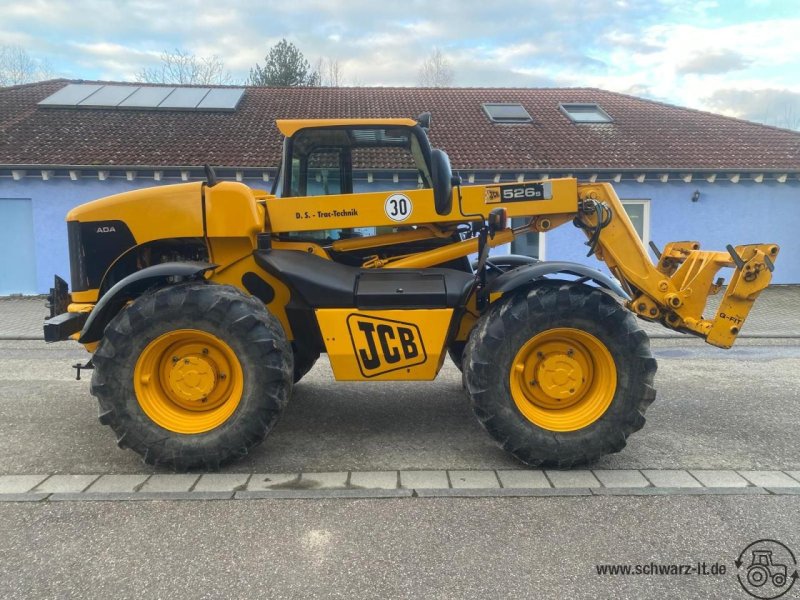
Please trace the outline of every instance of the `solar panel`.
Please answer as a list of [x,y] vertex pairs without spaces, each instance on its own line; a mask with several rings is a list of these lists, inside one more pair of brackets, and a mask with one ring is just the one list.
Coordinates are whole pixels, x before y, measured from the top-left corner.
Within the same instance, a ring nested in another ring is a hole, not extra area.
[[163,101],[157,107],[163,109],[167,108],[172,109],[194,110],[203,99],[209,92],[211,88],[175,88],[173,92]]
[[240,101],[243,96],[245,90],[242,88],[212,88],[209,92],[197,106],[197,110],[227,110],[231,111],[235,110]]
[[115,107],[139,89],[139,86],[128,86],[106,85],[77,104],[80,107]]
[[90,95],[96,92],[103,86],[94,84],[69,84],[38,103],[40,106],[57,107],[74,107]]
[[38,103],[40,106],[50,108],[80,108],[133,109],[211,111],[235,111],[245,92],[245,88],[219,88],[134,85],[69,84]]
[[164,99],[176,89],[173,87],[161,87],[143,86],[119,104],[118,108],[148,108],[153,109],[157,108]]

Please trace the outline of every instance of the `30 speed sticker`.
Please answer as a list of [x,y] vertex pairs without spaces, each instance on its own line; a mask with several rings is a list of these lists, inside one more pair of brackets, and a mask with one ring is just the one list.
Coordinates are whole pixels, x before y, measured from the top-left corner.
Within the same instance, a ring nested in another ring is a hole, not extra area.
[[411,199],[403,194],[393,194],[387,198],[385,204],[385,212],[388,217],[394,221],[399,222],[405,221],[412,213],[413,207]]

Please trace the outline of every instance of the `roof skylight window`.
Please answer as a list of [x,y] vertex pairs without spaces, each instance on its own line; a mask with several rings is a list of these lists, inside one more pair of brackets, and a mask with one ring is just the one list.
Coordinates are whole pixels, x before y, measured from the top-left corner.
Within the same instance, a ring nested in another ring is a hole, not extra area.
[[520,103],[483,103],[483,108],[490,120],[497,123],[527,123],[532,122],[532,118],[525,108]]
[[592,103],[562,103],[558,105],[562,112],[575,123],[609,123],[614,121],[598,104]]

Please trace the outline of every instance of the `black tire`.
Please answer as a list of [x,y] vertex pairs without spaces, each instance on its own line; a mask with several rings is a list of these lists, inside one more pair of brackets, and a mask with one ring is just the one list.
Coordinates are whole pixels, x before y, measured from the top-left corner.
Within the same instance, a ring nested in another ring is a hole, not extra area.
[[453,341],[448,347],[448,355],[457,368],[462,372],[463,356],[466,345],[466,341]]
[[[93,358],[95,367],[90,391],[98,398],[100,423],[112,427],[121,448],[129,448],[140,454],[147,464],[168,466],[178,472],[193,469],[215,470],[224,464],[247,454],[249,450],[261,442],[276,423],[291,394],[293,366],[292,350],[279,321],[267,311],[262,303],[233,287],[203,283],[190,283],[171,286],[141,296],[116,316],[109,324]],[[150,342],[167,332],[183,328],[200,330],[214,335],[227,344],[237,356],[243,372],[243,390],[239,404],[229,418],[214,429],[199,434],[181,434],[162,428],[144,413],[135,395],[133,373],[138,357]]]
[[759,565],[751,566],[747,572],[746,577],[749,584],[754,587],[762,587],[770,578],[769,572],[766,567]]
[[294,361],[293,378],[293,383],[298,383],[313,367],[321,354],[318,352],[313,352],[300,348],[294,344],[292,344],[293,348]]
[[[655,397],[653,381],[657,366],[650,350],[648,337],[640,327],[634,315],[606,293],[586,285],[567,282],[547,282],[529,290],[516,293],[497,302],[476,324],[465,349],[463,379],[475,413],[482,425],[501,447],[527,465],[565,468],[590,462],[604,455],[621,451],[630,434],[641,429],[645,422],[644,413]],[[509,370],[518,351],[532,337],[546,330],[561,327],[580,329],[595,336],[611,353],[617,372],[617,387],[610,405],[599,419],[581,429],[573,431],[553,431],[539,427],[521,413],[511,395]]]

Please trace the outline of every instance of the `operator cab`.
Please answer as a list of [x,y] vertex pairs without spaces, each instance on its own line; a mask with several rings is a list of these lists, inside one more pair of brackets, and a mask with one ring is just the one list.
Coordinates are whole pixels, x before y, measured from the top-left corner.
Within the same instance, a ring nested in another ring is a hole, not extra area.
[[[271,193],[281,198],[320,197],[330,196],[330,203],[336,204],[335,196],[400,190],[426,189],[438,214],[449,215],[452,209],[454,180],[448,156],[444,151],[432,148],[427,134],[431,120],[430,113],[424,113],[417,118],[278,120],[276,124],[285,137],[281,165]],[[393,233],[417,228],[409,225],[373,226],[365,223],[362,227],[285,232],[276,235],[279,240],[317,244],[324,247],[334,261],[353,266],[361,266],[368,256],[375,254],[375,248],[353,249],[347,252],[338,252],[332,245],[338,241]],[[460,233],[454,233],[452,238],[438,238],[382,246],[378,253],[384,257],[428,250],[461,240]],[[468,259],[464,258],[443,265],[471,273]],[[366,175],[375,172],[378,178]]]
[[353,173],[358,171],[383,170],[390,171],[410,181],[414,187],[433,190],[438,214],[448,214],[451,208],[452,174],[449,159],[444,151],[431,148],[427,133],[430,123],[430,113],[424,113],[417,119],[360,119],[278,120],[277,125],[285,137],[282,164],[273,189],[275,195],[283,198],[348,194],[373,190],[359,189],[360,185]]

